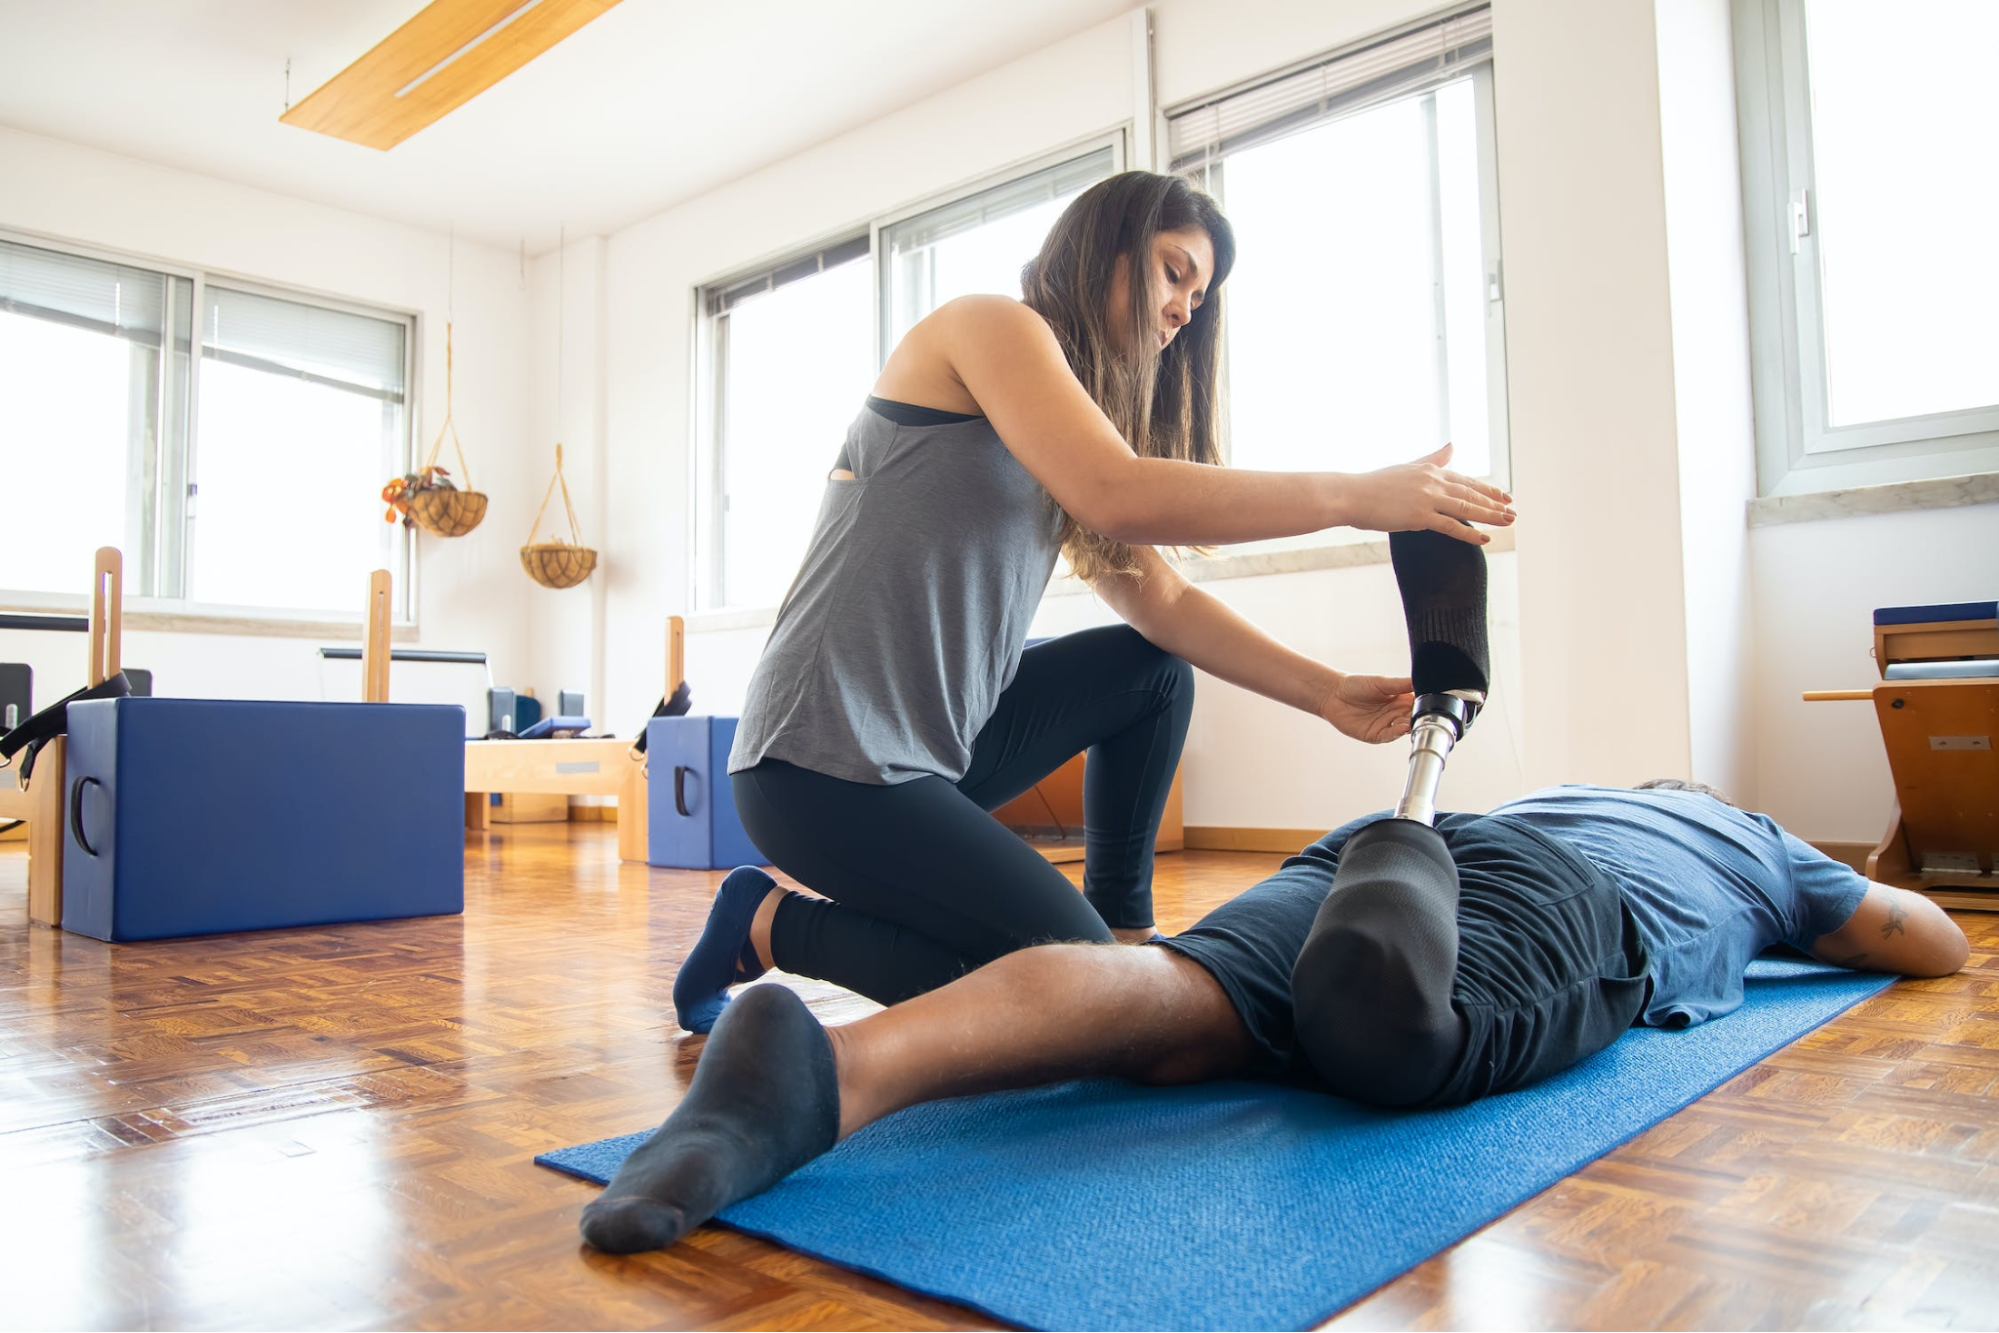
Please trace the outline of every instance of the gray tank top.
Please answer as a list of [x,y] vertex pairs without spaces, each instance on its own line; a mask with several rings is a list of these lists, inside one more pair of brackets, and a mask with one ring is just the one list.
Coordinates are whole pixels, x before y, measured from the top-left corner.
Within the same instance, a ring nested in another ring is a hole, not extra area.
[[899,424],[882,413],[903,406],[865,407],[852,425],[835,466],[855,473],[855,481],[828,480],[811,542],[750,682],[728,769],[734,774],[769,758],[849,781],[888,786],[931,774],[956,782],[969,766],[972,743],[1017,670],[1027,630],[1055,566],[1063,517],[1058,505],[1008,450],[984,416],[938,424]]

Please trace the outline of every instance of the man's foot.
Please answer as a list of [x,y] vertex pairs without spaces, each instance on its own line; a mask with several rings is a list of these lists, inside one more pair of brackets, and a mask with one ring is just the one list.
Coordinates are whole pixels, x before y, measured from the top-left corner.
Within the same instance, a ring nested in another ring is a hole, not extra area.
[[667,1247],[729,1205],[759,1193],[833,1146],[839,1128],[839,1097],[833,1052],[825,1031],[793,992],[777,984],[745,991],[721,1017],[702,1054],[686,1097],[656,1133],[627,1159],[601,1197],[585,1208],[579,1228],[592,1247],[608,1253],[633,1253]]
[[729,987],[757,979],[767,970],[758,958],[750,938],[751,924],[757,910],[776,883],[758,868],[745,866],[731,871],[718,890],[702,934],[684,962],[674,982],[673,997],[679,1024],[687,1031],[698,1034],[710,1032],[729,1000]]

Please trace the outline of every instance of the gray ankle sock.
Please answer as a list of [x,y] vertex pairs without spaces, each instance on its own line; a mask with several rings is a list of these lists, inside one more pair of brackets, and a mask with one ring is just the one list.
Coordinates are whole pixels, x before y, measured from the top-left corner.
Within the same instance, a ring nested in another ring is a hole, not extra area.
[[629,1157],[599,1199],[585,1208],[581,1221],[583,1239],[601,1252],[628,1253],[665,1248],[733,1203],[759,1193],[833,1146],[838,1134],[839,1098],[833,1055],[826,1033],[795,994],[778,985],[746,989],[721,1013],[685,1097],[659,1130]]

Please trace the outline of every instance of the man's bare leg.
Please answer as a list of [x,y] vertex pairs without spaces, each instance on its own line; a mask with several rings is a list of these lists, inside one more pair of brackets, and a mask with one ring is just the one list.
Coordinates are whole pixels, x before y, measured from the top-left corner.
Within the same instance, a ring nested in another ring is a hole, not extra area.
[[728,1205],[760,1192],[868,1123],[920,1101],[1097,1076],[1168,1085],[1240,1074],[1248,1069],[1254,1045],[1225,993],[1203,967],[1167,949],[1053,944],[1008,955],[954,983],[852,1024],[824,1030],[790,991],[774,986],[752,988],[736,998],[719,1019],[680,1107],[628,1161],[582,1217],[582,1235],[597,1249],[621,1253],[666,1247]]

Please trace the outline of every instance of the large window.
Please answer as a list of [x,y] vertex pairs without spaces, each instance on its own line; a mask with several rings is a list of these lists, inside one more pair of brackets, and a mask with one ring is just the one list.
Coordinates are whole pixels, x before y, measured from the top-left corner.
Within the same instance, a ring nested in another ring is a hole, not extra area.
[[1489,15],[1481,8],[1169,113],[1172,163],[1217,196],[1237,233],[1239,259],[1228,284],[1228,394],[1232,464],[1274,470],[1366,470],[1416,458],[1453,442],[1457,470],[1504,481],[1507,473],[1504,349],[1492,126]]
[[703,289],[698,403],[696,597],[702,608],[769,608],[780,603],[799,568],[838,448],[887,355],[913,325],[949,299],[978,292],[1020,296],[1019,273],[1064,207],[1090,185],[1117,170],[1118,149],[1108,144],[1012,176],[1006,181],[881,221],[866,233]]
[[775,606],[781,601],[801,562],[830,469],[845,433],[873,382],[873,269],[869,237],[863,234],[764,271],[704,290],[703,384],[700,462],[696,565],[698,604],[705,608]]
[[1865,0],[1746,0],[1737,7],[1737,42],[1761,490],[1780,495],[1999,469],[1999,258],[1988,236],[1999,207],[1999,175],[1991,167],[1999,132],[1999,96],[1987,65],[1999,42],[1999,6],[1988,0],[1910,0],[1888,8]]
[[375,493],[407,464],[408,320],[254,291],[195,273],[170,273],[24,243],[0,240],[0,467],[14,510],[0,532],[0,593],[80,593],[96,546],[115,545],[125,551],[129,594],[185,605],[288,611],[351,611],[358,607],[368,569],[405,566],[401,530],[384,523]]

